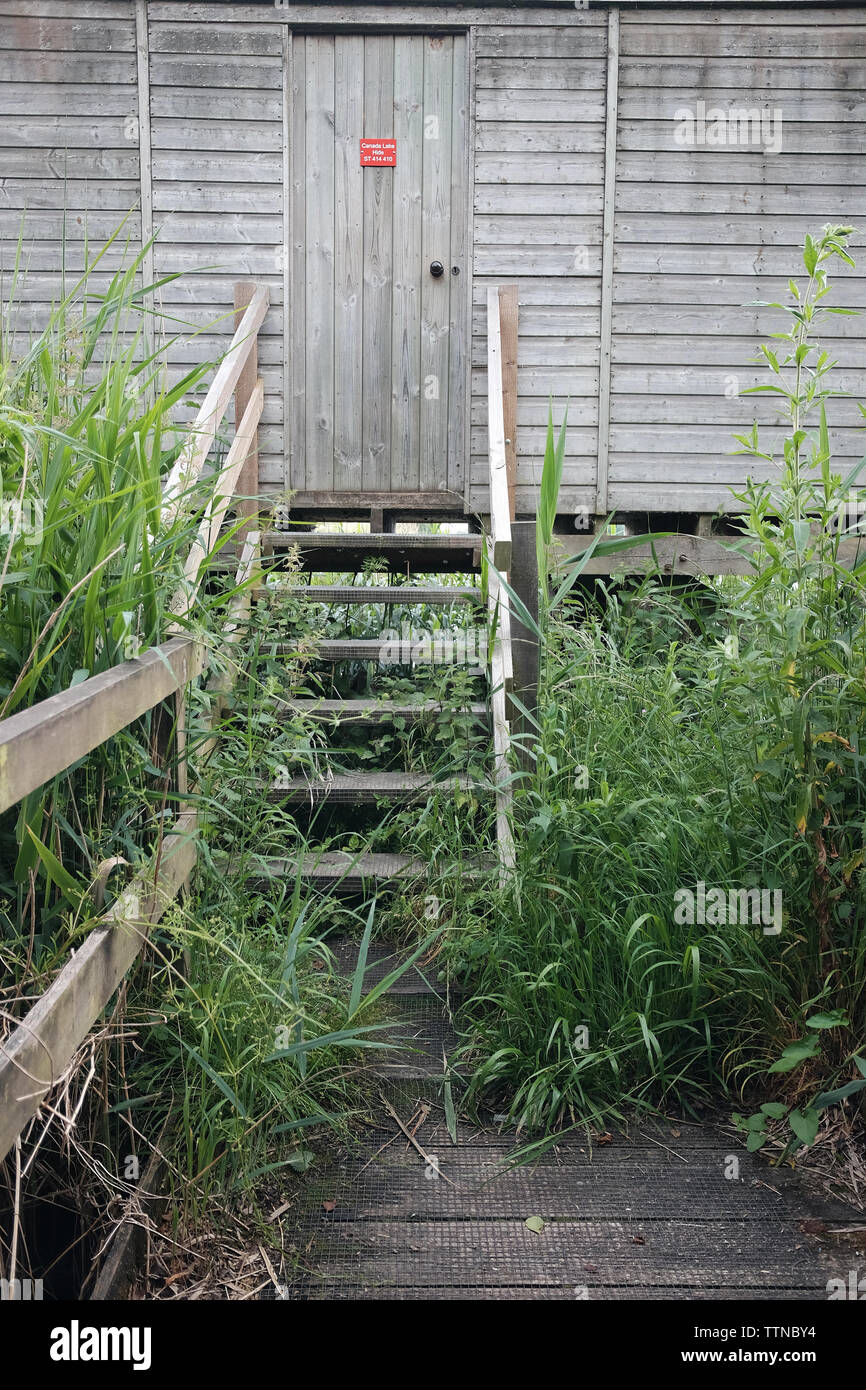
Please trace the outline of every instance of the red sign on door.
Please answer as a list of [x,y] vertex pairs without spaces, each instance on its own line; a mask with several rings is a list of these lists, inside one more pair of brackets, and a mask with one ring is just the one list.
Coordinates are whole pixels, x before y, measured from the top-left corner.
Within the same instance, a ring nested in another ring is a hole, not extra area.
[[360,139],[360,166],[396,166],[396,139]]

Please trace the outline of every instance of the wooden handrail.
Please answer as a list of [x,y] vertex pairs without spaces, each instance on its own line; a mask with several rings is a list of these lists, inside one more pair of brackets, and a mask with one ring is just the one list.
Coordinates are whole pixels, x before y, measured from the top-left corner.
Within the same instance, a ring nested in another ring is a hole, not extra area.
[[[150,928],[157,923],[190,875],[196,861],[198,818],[194,805],[181,805],[173,828],[154,852],[147,866],[137,875],[8,1038],[0,1041],[0,1162],[63,1072],[146,942]],[[249,585],[234,595],[220,645],[231,641],[250,603]],[[259,534],[249,534],[237,576],[239,584],[252,571],[259,552]],[[222,702],[217,700],[205,725],[211,735],[200,757],[212,748],[222,715]]]
[[[203,672],[206,654],[200,643],[179,636],[129,661],[117,665],[0,722],[0,813],[52,779]],[[216,541],[262,412],[263,386],[259,379],[221,471],[215,477],[205,518],[185,564],[185,582],[171,600],[170,609],[178,618],[188,615],[199,587],[203,564]],[[179,465],[186,455],[199,474],[205,456],[200,454],[205,437],[212,443],[249,352],[251,326],[260,324],[268,305],[268,287],[261,287],[255,294],[228,351],[236,353],[233,362],[223,362],[197,416],[192,443],[172,469],[163,491],[164,519],[176,514],[181,499],[177,494]],[[169,634],[180,634],[183,626],[176,621],[169,625]],[[213,411],[221,404],[222,414],[215,420]]]
[[269,306],[269,289],[261,285],[255,292],[209,389],[192,427],[190,437],[170,472],[163,493],[163,522],[170,525],[188,500],[215,439],[233,392]]
[[113,667],[0,722],[0,811],[6,810],[45,783],[53,779],[203,671],[205,656],[203,645],[189,638],[176,638],[148,651],[141,656]]
[[[7,1039],[0,1041],[0,1161],[60,1078],[142,948],[149,932],[188,878],[196,860],[197,813],[193,804],[181,804],[173,829],[160,843],[145,869],[141,870]],[[202,642],[178,634],[163,644],[0,722],[0,810],[6,809],[63,771],[158,703],[181,691],[204,669],[205,651]],[[175,519],[183,505],[185,494],[198,477],[215,436],[268,305],[268,290],[263,286],[255,292],[228,351],[235,356],[221,365],[194,424],[195,436],[172,469],[163,494],[165,523]],[[254,439],[263,404],[263,384],[257,379],[224,464],[214,480],[204,518],[185,565],[184,582],[172,599],[170,632],[180,633],[179,619],[189,614],[198,591],[205,561],[212,551]],[[260,554],[260,534],[251,531],[243,544],[235,594],[221,635],[220,648],[236,644],[243,617],[250,609],[250,585]],[[205,727],[211,734],[199,753],[204,758],[212,750],[223,707],[222,695],[234,684],[231,674],[212,684],[217,697]]]

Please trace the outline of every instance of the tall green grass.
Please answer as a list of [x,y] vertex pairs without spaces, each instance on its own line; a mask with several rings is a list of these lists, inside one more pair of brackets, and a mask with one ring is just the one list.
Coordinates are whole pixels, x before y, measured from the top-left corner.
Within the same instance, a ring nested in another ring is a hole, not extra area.
[[[160,643],[170,620],[168,603],[197,529],[202,504],[193,496],[184,512],[166,525],[161,514],[161,483],[187,437],[173,418],[213,364],[204,363],[170,383],[164,362],[172,338],[161,331],[157,306],[158,289],[174,276],[147,285],[143,274],[147,249],[125,255],[123,268],[103,274],[104,259],[120,251],[120,229],[53,307],[43,328],[25,336],[26,272],[21,253],[9,279],[0,328],[0,483],[7,524],[0,538],[0,718],[8,716]],[[147,792],[160,782],[146,717],[77,767],[32,794],[0,824],[4,885],[12,899],[5,930],[14,935],[18,923],[29,922],[36,958],[65,911],[80,909],[82,898],[71,886],[92,880],[100,860],[112,855],[136,858],[149,817]],[[207,627],[204,611],[195,620]]]
[[[778,482],[750,487],[738,500],[753,576],[708,584],[703,605],[676,595],[660,576],[607,586],[594,609],[574,597],[569,568],[542,611],[543,660],[534,773],[517,792],[517,887],[466,929],[474,944],[472,961],[456,941],[451,949],[470,989],[465,1056],[474,1061],[471,1095],[492,1098],[528,1131],[624,1112],[629,1106],[698,1105],[728,1092],[769,1086],[783,1095],[859,1078],[851,1060],[866,1036],[866,916],[862,740],[866,694],[865,556],[842,557],[838,519],[859,470],[833,472],[827,422],[833,398],[832,360],[816,340],[823,316],[831,312],[827,269],[835,258],[849,262],[849,227],[829,227],[805,245],[806,282],[791,287],[786,326],[762,352],[789,423],[785,440],[767,449],[756,427],[736,442],[763,463],[778,459]],[[758,887],[782,894],[783,927],[777,936],[753,924],[678,923],[674,895],[701,882],[728,890]],[[785,1046],[801,1037],[816,1008],[839,1017],[793,1074],[767,1071]],[[548,444],[548,494],[556,487],[557,448],[551,421]],[[552,541],[547,495],[539,544]]]

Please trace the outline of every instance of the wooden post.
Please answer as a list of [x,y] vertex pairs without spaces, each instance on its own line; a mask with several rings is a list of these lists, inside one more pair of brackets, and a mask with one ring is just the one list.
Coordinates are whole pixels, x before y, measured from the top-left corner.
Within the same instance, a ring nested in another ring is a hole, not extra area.
[[[252,519],[257,515],[259,509],[257,500],[259,492],[257,439],[258,430],[253,435],[248,453],[240,473],[237,486],[238,501],[236,509],[237,515],[248,518],[250,523],[239,528],[235,541],[238,554],[242,549],[248,533],[253,527]],[[249,345],[248,355],[235,385],[235,428],[241,421],[258,382],[257,336]],[[234,288],[235,316],[235,333],[240,325],[245,310],[255,294],[256,285],[248,282],[236,282]]]
[[609,512],[609,471],[611,404],[613,287],[616,197],[617,131],[619,57],[619,10],[614,4],[608,12],[606,123],[604,169],[600,325],[600,351],[598,417],[598,442],[595,513],[603,517]]
[[[512,522],[512,565],[510,577],[510,585],[537,625],[538,619],[538,574],[536,550],[536,524],[533,520]],[[533,717],[537,716],[539,673],[539,648],[537,636],[522,623],[518,613],[511,609],[511,637],[513,657],[513,693]],[[513,705],[509,716],[513,732],[521,737],[516,746],[521,767],[527,772],[533,767],[533,761],[521,743],[535,736],[534,728]]]
[[515,283],[499,287],[501,346],[501,361],[507,480],[510,515],[514,521],[517,471],[517,370],[518,348],[518,287]]

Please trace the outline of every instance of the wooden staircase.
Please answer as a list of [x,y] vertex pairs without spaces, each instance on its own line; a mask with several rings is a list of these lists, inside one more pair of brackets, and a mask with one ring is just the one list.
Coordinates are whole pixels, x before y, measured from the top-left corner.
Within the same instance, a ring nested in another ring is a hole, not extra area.
[[[395,606],[470,606],[475,626],[483,625],[486,641],[477,649],[486,655],[487,614],[481,586],[410,582],[412,576],[455,572],[477,575],[481,569],[482,535],[364,533],[302,530],[264,532],[259,541],[262,570],[253,594],[266,602],[289,565],[307,581],[291,586],[292,597],[298,602],[350,607],[363,605],[383,610]],[[426,772],[385,770],[329,771],[318,777],[295,775],[290,767],[268,790],[269,800],[296,808],[379,806],[385,811],[422,804],[433,796],[451,797],[457,792],[469,792],[480,805],[497,795],[493,762],[489,780],[458,773],[438,780]],[[379,735],[383,729],[409,726],[420,736],[435,732],[452,707],[443,699],[430,699],[420,691],[417,700],[407,693],[398,698],[336,698],[332,695],[269,697],[275,720],[303,719],[327,736],[348,725]],[[269,860],[255,872],[264,880],[299,875],[309,887],[368,895],[401,880],[424,878],[426,864],[416,856],[394,853],[354,854],[311,845],[302,859]],[[383,637],[306,637],[262,645],[268,655],[332,664],[335,673],[351,662],[378,666],[389,646]],[[480,731],[493,726],[492,699],[493,663],[473,664],[459,659],[467,653],[464,628],[438,630],[428,649],[439,671],[457,654],[459,669],[480,687],[476,697],[460,706],[460,714]],[[380,558],[394,580],[400,573],[404,583],[315,582],[316,575],[357,577],[372,555]],[[421,642],[391,643],[395,650],[385,658],[406,673],[425,668]],[[476,855],[469,870],[474,874],[495,871],[503,856],[494,844],[489,855]]]

